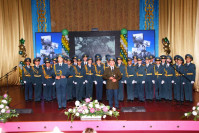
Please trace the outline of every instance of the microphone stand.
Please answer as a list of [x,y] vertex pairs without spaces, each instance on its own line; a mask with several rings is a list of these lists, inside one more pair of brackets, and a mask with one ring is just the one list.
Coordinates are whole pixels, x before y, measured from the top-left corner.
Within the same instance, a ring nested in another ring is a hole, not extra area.
[[13,69],[0,78],[0,82],[1,81],[4,79],[6,79],[7,81],[7,92],[8,94],[8,76],[12,74],[12,73],[16,71],[17,67],[16,65]]

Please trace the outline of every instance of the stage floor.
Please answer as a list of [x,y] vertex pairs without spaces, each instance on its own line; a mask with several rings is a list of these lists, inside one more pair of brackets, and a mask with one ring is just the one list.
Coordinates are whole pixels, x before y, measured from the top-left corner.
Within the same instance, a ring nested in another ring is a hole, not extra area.
[[[165,124],[170,122],[185,122],[181,125],[185,124],[187,125],[188,121],[191,125],[195,124],[199,127],[199,123],[191,120],[192,118],[187,119],[182,117],[185,112],[191,111],[192,107],[199,102],[199,93],[194,92],[194,103],[186,102],[181,103],[173,101],[170,102],[166,101],[152,101],[140,102],[136,100],[132,102],[127,102],[126,99],[122,102],[119,103],[120,108],[123,107],[140,106],[144,106],[147,112],[140,112],[126,113],[120,112],[118,119],[114,118],[108,117],[104,120],[96,122],[99,125],[108,122],[107,124],[113,123],[117,122],[124,123],[121,130],[125,128],[124,132],[129,132],[129,130],[134,128],[126,125],[135,125],[141,122],[141,125],[147,125],[148,127],[147,131],[152,130],[149,132],[157,132],[159,128],[153,128],[152,125]],[[57,101],[47,102],[41,101],[43,102],[26,102],[24,99],[24,89],[19,86],[13,86],[9,88],[9,95],[12,99],[11,105],[10,103],[11,108],[20,109],[32,109],[34,113],[30,114],[20,114],[18,118],[13,118],[8,121],[6,126],[11,126],[9,124],[30,123],[34,122],[35,126],[38,126],[39,124],[47,122],[48,124],[54,122],[58,123],[67,124],[70,131],[78,131],[78,127],[75,128],[74,125],[75,123],[79,123],[81,125],[86,125],[81,121],[79,119],[75,119],[75,121],[71,125],[70,121],[67,121],[67,117],[63,114],[65,110],[58,110]],[[74,102],[67,102],[67,108],[74,106]],[[176,131],[172,131],[174,132],[178,131],[180,123],[175,123],[177,126],[175,124]],[[110,131],[109,127],[102,130],[98,130],[101,132],[105,132]],[[135,132],[143,132],[141,126],[140,128],[136,128]],[[173,132],[170,130],[175,128],[171,127],[167,127],[168,131]],[[108,101],[104,100],[103,103],[108,106]],[[0,88],[2,89],[1,94],[7,88]],[[196,132],[196,128],[195,130],[189,130],[189,132]],[[93,126],[89,125],[90,121],[87,124],[87,126]],[[181,129],[180,131],[186,132]],[[96,125],[93,125],[96,129]],[[174,123],[169,124],[174,125]],[[44,129],[40,131],[45,131]],[[199,129],[197,130],[199,133]],[[167,122],[163,123],[160,122]],[[117,130],[113,131],[116,132]],[[139,125],[136,126],[139,127]]]

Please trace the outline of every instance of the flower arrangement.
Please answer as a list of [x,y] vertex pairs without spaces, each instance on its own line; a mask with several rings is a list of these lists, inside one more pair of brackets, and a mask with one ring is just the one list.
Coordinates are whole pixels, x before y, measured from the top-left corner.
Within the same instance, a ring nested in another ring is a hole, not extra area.
[[119,117],[119,112],[115,110],[117,109],[113,107],[114,108],[110,109],[110,106],[106,106],[103,104],[98,102],[98,100],[93,100],[92,102],[92,98],[86,98],[84,101],[80,102],[81,101],[76,101],[75,103],[75,107],[73,108],[69,108],[68,111],[65,112],[65,115],[67,115],[68,119],[71,119],[71,123],[73,121],[75,117],[89,116],[93,117],[94,116],[99,116],[105,118],[106,118],[107,114],[109,116],[113,116],[117,118],[118,115]]
[[190,112],[184,113],[184,116],[188,118],[189,117],[192,115],[194,116],[194,119],[196,122],[199,117],[199,103],[198,101],[197,105],[192,107],[192,111]]
[[15,110],[9,108],[9,103],[11,102],[11,98],[6,94],[2,95],[4,96],[0,96],[0,121],[5,123],[7,120],[8,119],[12,117],[16,117],[20,114],[17,114]]

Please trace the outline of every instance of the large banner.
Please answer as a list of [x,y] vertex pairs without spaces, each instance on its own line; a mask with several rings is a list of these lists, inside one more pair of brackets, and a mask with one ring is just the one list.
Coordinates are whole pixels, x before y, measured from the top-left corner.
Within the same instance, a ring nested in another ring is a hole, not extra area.
[[137,55],[139,57],[145,58],[146,56],[155,55],[155,31],[153,30],[134,30],[136,31],[132,30],[134,31],[128,31],[128,57],[133,57],[131,56]]

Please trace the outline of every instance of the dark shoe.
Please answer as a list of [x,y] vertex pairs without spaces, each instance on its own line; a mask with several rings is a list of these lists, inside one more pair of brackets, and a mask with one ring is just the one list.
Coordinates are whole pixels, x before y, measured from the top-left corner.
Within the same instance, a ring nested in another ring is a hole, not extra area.
[[61,106],[60,108],[57,109],[60,110],[61,110]]
[[66,107],[61,107],[64,109],[66,109]]

